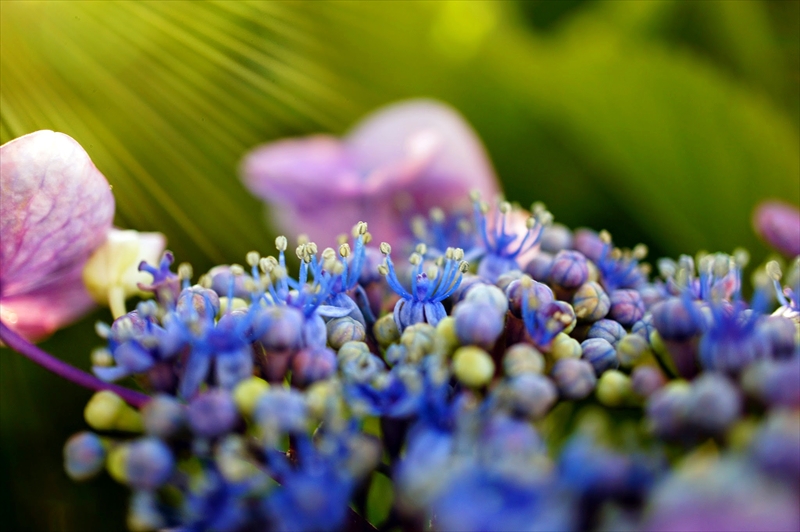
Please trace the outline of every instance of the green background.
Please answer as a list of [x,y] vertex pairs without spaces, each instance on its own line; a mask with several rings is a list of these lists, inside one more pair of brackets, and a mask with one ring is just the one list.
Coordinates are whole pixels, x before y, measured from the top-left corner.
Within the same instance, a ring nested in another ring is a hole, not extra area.
[[[267,250],[274,234],[263,222],[262,205],[241,186],[235,169],[245,151],[270,139],[322,131],[340,133],[373,108],[403,98],[424,96],[442,99],[459,109],[482,137],[508,197],[524,204],[544,200],[559,222],[609,229],[619,245],[649,244],[654,256],[746,246],[758,261],[767,254],[750,229],[750,213],[760,199],[774,197],[800,203],[800,3],[792,1],[657,1],[589,2],[573,0],[516,2],[192,3],[176,2],[0,2],[0,143],[45,127],[67,133],[81,143],[114,187],[118,226],[164,232],[179,261],[191,261],[198,273],[219,262],[241,262],[247,250]],[[71,482],[61,470],[61,447],[71,433],[85,429],[81,413],[89,394],[57,379],[8,350],[0,350],[0,521],[7,530],[111,530],[124,527],[126,491],[105,477],[83,485]],[[92,323],[110,316],[102,309],[43,343],[45,349],[84,368],[93,345]]]

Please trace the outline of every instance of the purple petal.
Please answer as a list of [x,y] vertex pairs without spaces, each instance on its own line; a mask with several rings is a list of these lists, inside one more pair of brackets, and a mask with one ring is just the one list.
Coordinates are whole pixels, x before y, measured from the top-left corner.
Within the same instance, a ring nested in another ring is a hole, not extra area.
[[768,201],[759,205],[754,214],[753,219],[754,228],[761,238],[778,251],[790,257],[800,255],[800,210],[793,206],[777,201]]
[[334,242],[337,234],[346,233],[358,221],[367,221],[374,239],[393,241],[409,234],[409,217],[437,206],[449,211],[469,207],[468,193],[477,188],[487,199],[496,196],[499,189],[496,178],[481,143],[474,132],[454,110],[435,101],[417,100],[391,105],[374,113],[355,126],[341,143],[328,135],[281,141],[260,147],[245,158],[242,168],[245,183],[255,194],[269,202],[273,219],[279,228],[291,235],[305,233],[324,246]]
[[[3,192],[0,198],[0,232],[3,236],[0,246],[0,298],[5,309],[16,308],[17,326],[39,322],[44,325],[38,328],[45,334],[76,318],[89,307],[80,278],[80,271],[87,258],[104,240],[114,215],[114,200],[107,182],[78,143],[67,135],[50,131],[39,131],[19,138],[0,146],[0,184]],[[73,294],[75,299],[67,298],[62,294]],[[73,307],[62,309],[60,303]]]

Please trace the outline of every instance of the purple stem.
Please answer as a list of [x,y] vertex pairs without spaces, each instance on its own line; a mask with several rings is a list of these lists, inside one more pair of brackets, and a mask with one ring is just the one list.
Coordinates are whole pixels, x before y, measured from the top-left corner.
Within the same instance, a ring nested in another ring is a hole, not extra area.
[[108,390],[118,395],[130,405],[136,408],[140,408],[150,400],[150,396],[117,385],[105,382],[75,367],[56,358],[27,341],[0,321],[0,340],[13,349],[51,372],[76,384],[95,391]]

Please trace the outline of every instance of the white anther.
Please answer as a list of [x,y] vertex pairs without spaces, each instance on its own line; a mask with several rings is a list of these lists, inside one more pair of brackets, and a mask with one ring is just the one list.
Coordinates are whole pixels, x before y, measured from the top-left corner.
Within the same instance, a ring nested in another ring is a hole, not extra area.
[[639,243],[635,246],[632,252],[632,255],[635,259],[640,260],[644,259],[648,253],[648,247],[644,244]]
[[415,249],[416,253],[417,253],[423,256],[427,253],[427,246],[423,243],[418,243]]
[[768,276],[772,279],[776,281],[780,281],[782,277],[782,272],[780,266],[777,261],[769,261],[766,265],[766,271]]
[[351,251],[350,247],[348,243],[343,243],[339,248],[339,255],[342,257],[349,257],[351,253]]
[[459,269],[461,272],[462,273],[467,273],[469,270],[469,263],[465,261],[462,261],[459,265]]
[[247,253],[246,257],[246,261],[249,266],[253,267],[257,265],[260,259],[260,254],[256,251],[251,251]]
[[361,236],[365,235],[368,231],[368,225],[365,221],[360,221],[356,224],[355,228],[355,232],[354,236]]
[[287,249],[288,245],[288,239],[284,236],[282,235],[275,238],[275,245],[278,251],[284,252]]
[[389,271],[388,266],[384,264],[380,264],[379,266],[378,264],[378,271],[382,276],[388,275]]
[[499,203],[498,207],[499,211],[503,214],[507,214],[512,211],[511,210],[511,205],[508,201],[503,201]]
[[746,249],[742,248],[736,248],[733,253],[733,259],[736,265],[740,268],[745,268],[750,260],[750,254]]
[[303,245],[308,243],[309,241],[309,237],[308,235],[303,233],[303,234],[298,235],[297,239],[298,245]]
[[606,230],[601,230],[599,234],[598,235],[600,240],[605,244],[610,245],[612,241],[612,239],[610,233]]
[[179,265],[177,271],[179,279],[191,279],[193,273],[193,269],[191,264],[184,262]]
[[409,262],[413,265],[416,266],[420,264],[422,261],[422,256],[415,252],[414,254],[413,252],[409,258]]
[[439,207],[435,207],[430,210],[429,216],[431,220],[436,223],[440,223],[444,222],[445,218],[445,214],[443,210]]
[[472,202],[476,202],[480,201],[481,195],[479,191],[477,190],[471,190],[469,196]]
[[306,244],[301,244],[297,246],[296,251],[296,255],[298,259],[303,260],[306,255]]
[[382,242],[379,247],[380,251],[383,255],[389,255],[391,252],[391,245],[386,242]]
[[434,279],[437,277],[439,269],[436,265],[431,265],[426,269],[426,274],[429,279]]
[[427,236],[427,224],[425,218],[419,215],[417,215],[411,218],[410,224],[412,232],[416,238],[422,239]]
[[196,283],[204,288],[211,288],[212,284],[212,280],[211,276],[207,274],[202,274]]
[[464,250],[461,248],[455,248],[453,251],[453,257],[452,255],[453,260],[460,261],[464,258]]
[[453,257],[454,248],[450,247],[448,247],[445,251],[444,257],[447,259],[452,259]]
[[241,265],[237,264],[232,264],[230,267],[230,272],[235,276],[237,276],[244,275],[245,271],[243,267]]

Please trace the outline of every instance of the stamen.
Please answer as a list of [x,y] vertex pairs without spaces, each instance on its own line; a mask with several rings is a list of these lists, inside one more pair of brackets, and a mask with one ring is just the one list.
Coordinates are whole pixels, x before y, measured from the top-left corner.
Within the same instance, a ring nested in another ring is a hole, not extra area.
[[283,252],[287,249],[288,243],[288,239],[284,236],[282,235],[275,238],[275,245],[278,251]]
[[249,266],[254,267],[258,265],[260,258],[260,254],[255,251],[251,251],[247,253],[246,257],[246,261]]
[[768,276],[774,281],[780,281],[782,277],[782,272],[778,262],[773,260],[774,261],[769,261],[766,265],[766,271]]
[[391,245],[386,242],[382,242],[380,245],[380,251],[383,255],[387,255],[391,254]]

